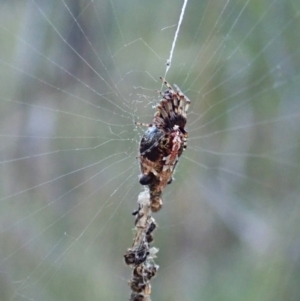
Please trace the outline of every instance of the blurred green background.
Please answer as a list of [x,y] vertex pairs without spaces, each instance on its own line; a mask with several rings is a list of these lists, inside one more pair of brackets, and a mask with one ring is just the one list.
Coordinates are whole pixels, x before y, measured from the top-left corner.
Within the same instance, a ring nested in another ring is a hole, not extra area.
[[[151,122],[158,99],[155,89],[163,88],[158,76],[164,76],[183,1],[107,0],[57,0],[5,1],[0,2],[0,157],[0,300],[73,300],[127,300],[129,296],[128,280],[131,271],[123,262],[123,255],[132,242],[134,217],[130,214],[136,207],[137,197],[142,188],[138,183],[138,144],[144,129],[135,127],[134,121]],[[300,300],[300,205],[299,201],[300,79],[300,5],[298,0],[201,1],[189,0],[186,8],[167,79],[171,84],[176,83],[192,101],[188,117],[189,140],[187,149],[180,161],[172,184],[164,190],[164,208],[155,217],[159,227],[155,234],[154,245],[160,249],[157,261],[160,267],[157,277],[152,280],[152,300],[253,301]]]

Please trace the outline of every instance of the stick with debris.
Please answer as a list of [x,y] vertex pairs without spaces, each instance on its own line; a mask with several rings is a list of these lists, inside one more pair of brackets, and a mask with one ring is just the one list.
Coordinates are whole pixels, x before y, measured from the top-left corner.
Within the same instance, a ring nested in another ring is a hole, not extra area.
[[148,188],[144,188],[146,189],[138,195],[138,209],[132,214],[136,216],[135,225],[135,235],[132,247],[128,249],[124,256],[126,264],[133,268],[132,277],[129,282],[132,292],[130,297],[130,301],[151,301],[150,297],[151,289],[150,280],[156,273],[159,267],[155,264],[154,260],[155,256],[158,251],[155,247],[150,247],[153,240],[153,232],[156,227],[156,223],[152,215],[150,200],[150,194]]

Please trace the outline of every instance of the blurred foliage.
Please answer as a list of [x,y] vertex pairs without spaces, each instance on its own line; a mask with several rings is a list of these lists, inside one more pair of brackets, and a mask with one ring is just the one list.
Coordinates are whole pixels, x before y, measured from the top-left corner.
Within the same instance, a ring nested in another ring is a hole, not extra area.
[[[132,242],[133,212],[141,188],[137,181],[139,172],[136,156],[142,129],[136,129],[133,121],[151,122],[157,97],[155,90],[162,88],[158,77],[165,74],[166,66],[183,1],[166,0],[140,1],[41,0],[23,1],[0,1],[0,153],[1,159],[0,204],[0,301],[13,300],[127,300],[129,292],[127,281],[130,271],[122,262],[122,255]],[[187,5],[167,80],[171,83],[177,83],[192,101],[188,124],[190,138],[187,150],[180,162],[173,182],[164,194],[164,208],[156,217],[159,227],[155,235],[155,246],[160,248],[157,260],[161,267],[153,283],[153,300],[291,301],[300,299],[299,165],[300,157],[299,104],[300,36],[299,0],[204,1],[190,0]]]

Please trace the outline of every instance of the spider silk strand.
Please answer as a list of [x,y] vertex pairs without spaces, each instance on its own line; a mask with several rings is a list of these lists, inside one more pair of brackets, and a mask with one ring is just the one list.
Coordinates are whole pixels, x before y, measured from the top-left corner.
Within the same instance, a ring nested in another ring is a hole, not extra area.
[[167,61],[167,65],[165,74],[165,78],[168,71],[171,66],[171,62],[172,60],[173,54],[175,47],[178,36],[178,35],[183,18],[185,11],[185,10],[188,0],[184,0],[183,6],[182,7],[180,16],[179,20],[175,34],[172,44],[171,50],[170,51],[170,55]]

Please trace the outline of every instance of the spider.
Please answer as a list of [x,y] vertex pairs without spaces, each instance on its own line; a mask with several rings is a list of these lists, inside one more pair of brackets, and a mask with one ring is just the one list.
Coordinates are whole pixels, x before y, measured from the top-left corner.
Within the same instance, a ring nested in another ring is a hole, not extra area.
[[158,91],[162,98],[159,103],[152,124],[136,123],[138,125],[147,126],[148,128],[145,132],[140,143],[139,154],[141,174],[139,180],[140,184],[148,186],[150,194],[151,209],[155,212],[159,210],[162,206],[161,194],[166,185],[172,183],[172,176],[178,160],[182,153],[186,149],[187,143],[188,133],[185,129],[187,113],[190,105],[190,101],[175,84],[176,92],[172,87],[164,78],[160,77],[167,89],[165,92]]

